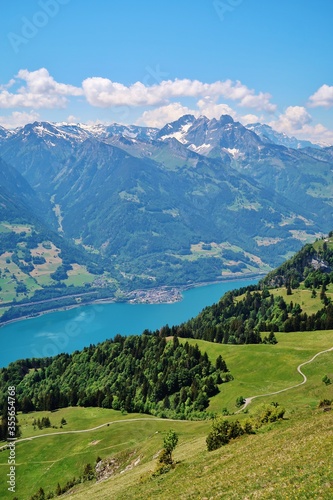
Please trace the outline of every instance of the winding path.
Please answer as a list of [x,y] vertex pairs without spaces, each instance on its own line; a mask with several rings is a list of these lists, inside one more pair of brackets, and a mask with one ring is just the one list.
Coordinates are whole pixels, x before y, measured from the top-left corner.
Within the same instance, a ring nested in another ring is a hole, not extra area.
[[[57,435],[74,434],[84,433],[94,431],[102,428],[108,426],[118,423],[132,422],[137,421],[158,421],[183,422],[187,422],[187,420],[183,420],[160,418],[148,418],[142,417],[144,418],[121,419],[108,422],[92,428],[79,430],[64,431],[44,434],[29,437],[15,440],[14,443],[29,441],[40,438],[53,436]],[[311,359],[298,365],[297,370],[303,378],[303,381],[298,384],[292,386],[281,390],[265,394],[258,395],[250,397],[245,399],[245,403],[242,408],[238,410],[235,414],[239,413],[245,409],[254,399],[262,397],[266,397],[288,391],[298,387],[306,383],[307,379],[306,375],[302,372],[301,368],[306,365],[314,361],[315,358],[322,354],[333,351],[333,347],[332,347],[314,355]],[[10,442],[7,442],[6,444],[0,447],[0,450],[7,448]]]
[[309,360],[298,365],[297,370],[303,378],[303,381],[297,384],[278,391],[272,392],[270,393],[253,396],[245,399],[245,403],[243,407],[236,412],[235,413],[235,414],[239,413],[245,409],[254,399],[262,397],[266,397],[284,392],[285,392],[298,387],[306,383],[307,379],[306,375],[302,372],[301,368],[305,365],[306,365],[314,361],[314,359],[318,357],[320,355],[328,352],[333,351],[333,347],[332,347],[328,349],[320,352],[316,354]]
[[84,433],[94,431],[111,425],[117,423],[122,423],[138,421],[155,421],[184,422],[188,422],[188,420],[173,419],[161,418],[154,418],[145,417],[141,418],[120,419],[105,423],[100,425],[93,428],[84,429],[80,430],[60,431],[59,432],[47,433],[39,435],[27,437],[26,438],[16,439],[11,441],[0,447],[0,451],[7,448],[10,442],[20,443],[18,442],[30,441],[34,439],[53,436],[58,435],[73,434]]

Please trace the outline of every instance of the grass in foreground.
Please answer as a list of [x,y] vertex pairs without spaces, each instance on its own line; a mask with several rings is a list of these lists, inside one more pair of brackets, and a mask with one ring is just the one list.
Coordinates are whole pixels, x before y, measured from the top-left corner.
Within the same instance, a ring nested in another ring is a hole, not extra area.
[[[191,441],[194,436],[205,436],[210,425],[206,422],[189,422],[183,421],[171,422],[144,417],[132,422],[129,415],[129,419],[106,426],[98,430],[76,434],[52,435],[16,444],[17,478],[17,495],[20,500],[29,499],[41,486],[45,492],[55,491],[58,483],[63,486],[75,476],[76,478],[83,474],[84,467],[88,463],[95,465],[97,457],[118,457],[122,470],[134,459],[140,458],[140,462],[144,464],[148,461],[154,460],[153,456],[163,447],[163,439],[166,432],[172,427],[179,435],[181,441]],[[0,476],[4,478],[8,468],[7,461],[8,452],[1,452],[0,457]],[[12,498],[6,490],[6,486],[3,481],[0,487],[0,499]]]
[[[311,364],[302,369],[309,379],[306,384],[281,394],[255,400],[249,407],[249,414],[229,417],[243,419],[250,415],[260,403],[276,401],[286,407],[286,420],[261,428],[256,435],[243,437],[214,452],[207,453],[205,440],[210,428],[210,421],[196,422],[157,420],[145,415],[123,415],[119,412],[97,408],[68,408],[53,412],[37,412],[20,416],[24,438],[38,434],[91,428],[115,420],[122,420],[97,430],[78,434],[52,435],[17,444],[17,498],[27,500],[42,486],[46,492],[55,491],[58,481],[63,487],[68,480],[80,476],[86,463],[94,464],[97,457],[118,457],[120,464],[119,472],[112,478],[99,484],[85,483],[75,487],[75,493],[65,497],[79,500],[89,496],[95,499],[186,499],[211,498],[240,499],[250,498],[293,499],[333,498],[333,476],[331,460],[333,437],[333,413],[315,409],[322,398],[333,399],[333,385],[325,385],[321,379],[326,374],[333,380],[332,352],[320,356]],[[236,380],[221,386],[221,393],[211,400],[211,409],[219,412],[226,406],[231,412],[235,411],[235,399],[241,395],[247,397],[285,388],[303,381],[295,369],[299,364],[310,359],[314,354],[333,346],[333,331],[277,334],[279,344],[238,346],[214,344],[202,341],[196,341],[202,350],[206,350],[213,362],[221,353]],[[156,455],[162,447],[164,434],[172,428],[179,434],[179,444],[175,451],[177,466],[174,470],[158,478],[150,479],[156,464]],[[32,421],[47,415],[53,424],[59,426],[62,417],[68,422],[62,429],[33,430]],[[4,478],[8,468],[8,451],[0,453],[0,475]],[[123,474],[118,473],[138,458],[139,464]],[[1,482],[0,498],[9,498],[5,483]],[[130,421],[138,416],[140,420]]]
[[122,475],[118,475],[108,481],[93,485],[84,485],[76,488],[72,494],[66,497],[75,500],[82,500],[89,497],[99,500],[105,499],[128,500],[211,499],[272,499],[276,500],[331,499],[333,495],[333,473],[331,459],[333,432],[332,427],[333,421],[332,414],[316,412],[310,415],[301,414],[291,420],[273,424],[255,435],[242,437],[213,452],[207,452],[205,448],[205,438],[199,436],[189,441],[183,441],[175,451],[174,456],[178,463],[174,470],[158,478],[150,478],[155,465],[154,461],[147,462]]

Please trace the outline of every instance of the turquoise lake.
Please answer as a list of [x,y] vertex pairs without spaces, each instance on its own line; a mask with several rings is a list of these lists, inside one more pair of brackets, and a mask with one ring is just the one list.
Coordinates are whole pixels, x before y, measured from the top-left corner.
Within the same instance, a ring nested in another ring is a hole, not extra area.
[[118,333],[122,335],[141,334],[144,329],[156,330],[166,324],[170,326],[181,323],[196,315],[205,307],[218,301],[223,294],[230,290],[254,284],[259,280],[251,280],[241,280],[197,287],[184,292],[182,301],[170,304],[139,304],[117,303],[88,305],[64,311],[58,311],[33,318],[12,323],[0,328],[1,343],[0,362],[0,367],[6,366],[9,362],[24,358],[53,356],[62,352],[71,353],[76,350],[112,338]]

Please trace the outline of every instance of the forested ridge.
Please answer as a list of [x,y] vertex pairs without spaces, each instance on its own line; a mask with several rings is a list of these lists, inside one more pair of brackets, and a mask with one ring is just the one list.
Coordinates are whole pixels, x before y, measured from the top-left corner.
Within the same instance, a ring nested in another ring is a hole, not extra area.
[[176,336],[168,342],[163,333],[145,331],[142,335],[125,337],[118,335],[112,340],[69,354],[61,354],[52,358],[28,359],[15,362],[0,370],[1,405],[3,410],[8,384],[16,386],[18,411],[49,410],[69,406],[96,406],[131,412],[141,412],[155,415],[182,418],[200,417],[209,404],[209,398],[219,391],[217,384],[225,383],[232,378],[223,359],[219,357],[214,367],[205,353],[201,353],[197,345],[181,344]]
[[328,238],[318,241],[313,244],[306,244],[302,249],[276,269],[270,273],[260,282],[261,286],[278,286],[289,285],[293,288],[299,287],[300,282],[304,281],[307,288],[313,286],[316,288],[324,283],[333,282],[333,231],[330,231]]
[[[252,294],[248,288],[244,298],[237,300],[238,292],[228,292],[220,302],[203,310],[197,317],[179,326],[172,327],[170,333],[187,338],[195,338],[213,342],[239,344],[252,344],[264,342],[276,343],[274,332],[283,331],[289,332],[294,331],[308,331],[329,329],[333,328],[333,305],[329,300],[317,313],[309,315],[304,312],[299,304],[287,304],[282,296],[275,296],[266,289],[262,291],[252,290]],[[263,339],[261,332],[267,332]]]
[[[170,335],[201,339],[213,342],[238,344],[267,342],[276,343],[274,332],[308,331],[329,329],[333,328],[333,306],[331,300],[326,294],[327,286],[333,282],[333,231],[326,240],[319,241],[312,245],[305,245],[301,251],[274,271],[270,273],[256,285],[231,291],[225,294],[219,302],[205,308],[199,315],[185,323],[170,328]],[[300,287],[301,283],[303,287],[312,291],[312,297],[320,296],[321,306],[316,313],[308,314],[303,311],[301,305],[292,301],[287,302],[283,296],[272,292],[282,287],[287,288],[287,295],[292,296],[292,291]]]

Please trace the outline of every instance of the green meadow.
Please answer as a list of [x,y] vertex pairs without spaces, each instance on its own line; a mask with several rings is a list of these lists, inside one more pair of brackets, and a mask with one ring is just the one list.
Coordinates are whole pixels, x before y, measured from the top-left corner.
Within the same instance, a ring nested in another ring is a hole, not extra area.
[[[17,497],[21,500],[29,499],[41,486],[47,494],[56,489],[58,483],[63,486],[74,477],[79,477],[87,463],[96,464],[96,457],[116,459],[118,466],[117,471],[111,478],[97,484],[93,481],[76,485],[64,498],[82,499],[88,496],[95,499],[186,499],[211,498],[240,499],[251,498],[292,499],[333,498],[333,473],[330,459],[333,440],[333,413],[318,409],[319,400],[333,398],[333,384],[326,385],[321,381],[325,374],[333,380],[333,351],[319,356],[311,363],[301,369],[309,379],[305,384],[281,393],[253,400],[244,413],[227,417],[243,419],[250,417],[259,405],[265,402],[277,402],[286,408],[285,420],[262,427],[255,435],[244,436],[213,452],[207,452],[205,441],[211,425],[210,421],[170,421],[145,415],[131,414],[124,415],[117,411],[99,408],[67,408],[52,412],[37,412],[19,415],[23,439],[43,434],[49,435],[17,443]],[[316,353],[333,347],[333,330],[315,332],[277,333],[277,345],[223,345],[193,340],[214,362],[220,353],[225,360],[235,380],[220,386],[220,393],[211,399],[210,410],[220,413],[224,407],[232,414],[236,411],[235,400],[240,395],[247,397],[265,394],[288,388],[303,381],[303,377],[296,370],[298,365],[311,359]],[[163,445],[163,437],[170,428],[179,434],[179,443],[175,451],[176,468],[157,478],[152,478],[157,454]],[[49,416],[53,428],[40,430],[33,428],[33,420]],[[0,456],[0,469],[2,477],[6,474],[8,451],[1,451]],[[0,488],[0,498],[12,498],[3,482]],[[73,433],[59,435],[52,434],[69,431]],[[68,422],[61,427],[62,417]],[[91,429],[105,424],[101,429]]]
[[[44,242],[43,244],[39,243],[38,246],[30,251],[32,258],[41,257],[45,259],[44,263],[33,265],[33,270],[28,273],[22,271],[12,259],[14,252],[5,252],[0,255],[0,304],[28,298],[32,297],[36,291],[43,287],[53,285],[57,283],[50,277],[63,263],[60,253],[60,249],[50,242]],[[68,278],[62,282],[67,286],[83,286],[87,283],[92,283],[96,276],[88,272],[85,265],[73,264],[72,269],[68,271]],[[5,224],[0,224],[0,232],[19,232],[23,231],[28,232],[29,228],[25,226]],[[23,242],[18,244],[18,250],[17,255],[23,264],[28,265],[24,260],[24,250],[27,244]],[[18,283],[26,285],[26,292],[17,292],[17,287]],[[1,309],[0,314],[6,311]]]
[[151,460],[141,464],[124,474],[116,474],[112,479],[96,484],[85,483],[76,487],[72,493],[62,497],[77,500],[84,500],[89,497],[99,500],[165,500],[176,499],[182,500],[215,499],[234,500],[257,499],[284,500],[311,500],[316,499],[331,500],[333,492],[333,472],[331,460],[333,433],[333,419],[331,413],[324,413],[317,410],[312,415],[301,413],[293,418],[267,426],[255,435],[244,436],[213,452],[206,451],[205,437],[197,429],[191,438],[180,434],[179,444],[174,453],[176,464],[175,469],[157,478],[151,476],[156,464],[156,460]]
[[[226,360],[227,366],[234,378],[232,382],[220,385],[220,393],[212,398],[209,409],[216,412],[221,412],[224,407],[231,413],[237,410],[235,403],[238,396],[248,397],[266,394],[288,388],[302,382],[303,378],[297,371],[298,365],[311,359],[316,353],[333,347],[333,330],[328,331],[283,333],[276,333],[277,345],[264,344],[256,345],[233,345],[215,344],[201,340],[187,339],[192,343],[197,343],[200,349],[207,352],[208,355],[214,362],[219,354]],[[310,378],[305,385],[280,394],[254,400],[249,408],[265,402],[277,401],[287,405],[288,401],[292,400],[294,404],[290,408],[291,412],[296,403],[301,407],[310,404],[312,408],[317,404],[319,399],[330,396],[332,389],[321,382],[322,377],[326,374],[325,370],[331,373],[333,380],[333,352],[319,356],[313,363],[305,366],[301,371]]]
[[[284,287],[270,290],[270,293],[276,296],[282,296],[286,303],[289,304],[291,301],[294,304],[298,303],[301,307],[303,312],[305,312],[309,315],[315,313],[323,307],[323,304],[320,298],[320,289],[316,290],[317,294],[315,298],[311,296],[312,290],[307,288],[306,289],[302,283],[298,289],[293,289],[291,295],[287,295],[287,289]],[[331,282],[327,287],[326,295],[333,300],[333,285]]]

